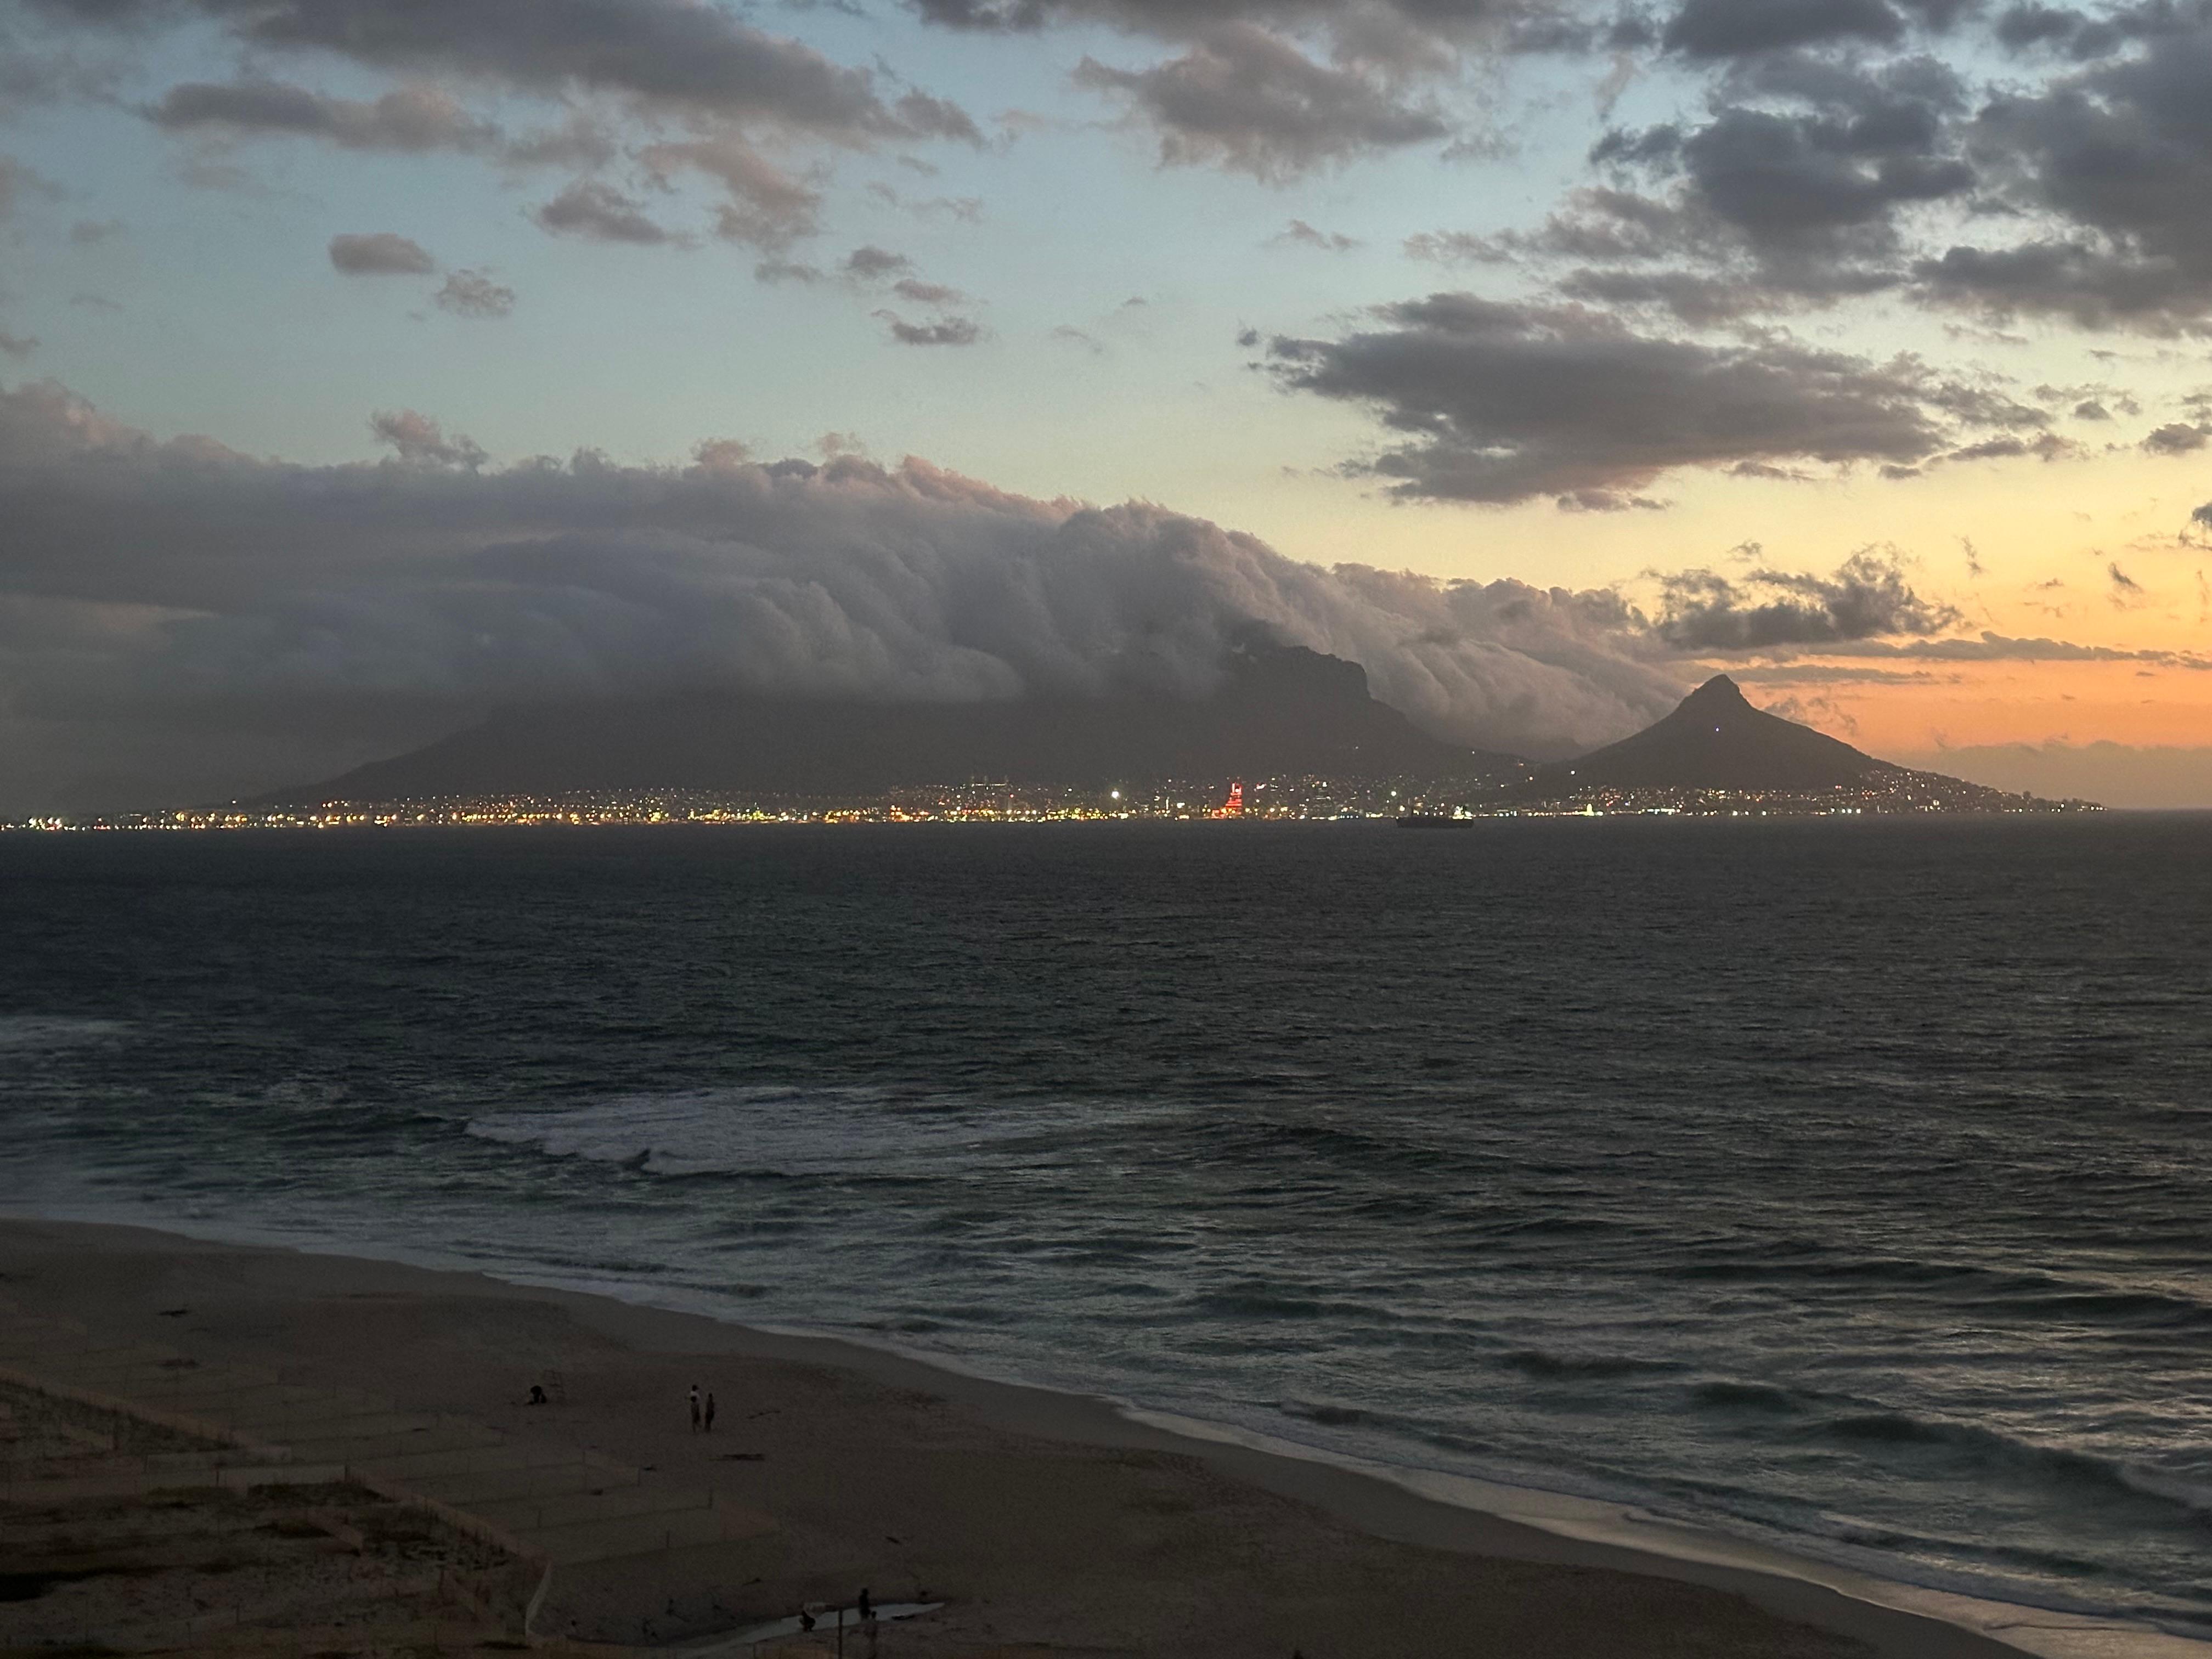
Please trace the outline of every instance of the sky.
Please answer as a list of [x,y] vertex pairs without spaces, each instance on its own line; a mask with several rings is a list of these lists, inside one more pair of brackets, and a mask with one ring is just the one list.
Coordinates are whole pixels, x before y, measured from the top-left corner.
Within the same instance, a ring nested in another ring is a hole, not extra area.
[[1376,693],[1439,735],[1548,759],[1625,736],[1717,671],[1764,704],[1889,758],[2014,787],[2154,806],[2212,803],[2212,0],[2074,7],[2019,0],[0,0],[0,816],[187,803],[310,781],[438,737],[507,702],[721,686],[787,695],[958,700],[1168,684],[1195,692],[1253,630],[1361,660]]

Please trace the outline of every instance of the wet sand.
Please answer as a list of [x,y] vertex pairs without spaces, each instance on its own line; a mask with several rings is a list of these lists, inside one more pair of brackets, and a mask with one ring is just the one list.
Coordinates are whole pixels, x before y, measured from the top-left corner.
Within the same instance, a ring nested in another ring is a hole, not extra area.
[[[206,1364],[255,1364],[308,1385],[369,1389],[405,1411],[446,1413],[495,1425],[523,1441],[582,1447],[714,1490],[718,1501],[767,1513],[777,1524],[768,1536],[560,1570],[538,1629],[598,1640],[666,1639],[653,1615],[688,1598],[710,1598],[737,1629],[785,1616],[805,1601],[943,1601],[943,1611],[884,1628],[885,1655],[973,1654],[1008,1649],[1085,1654],[1380,1659],[1411,1650],[1559,1659],[1826,1659],[1871,1652],[1902,1659],[2001,1659],[2021,1653],[2205,1656],[2204,1646],[1956,1598],[1920,1597],[1918,1612],[1865,1598],[1915,1596],[1711,1537],[1637,1526],[1596,1506],[1438,1479],[1426,1493],[1363,1470],[1187,1432],[1094,1400],[975,1379],[888,1352],[483,1277],[335,1255],[216,1243],[135,1228],[0,1220],[0,1294],[120,1343],[161,1341]],[[684,1395],[694,1382],[715,1393],[719,1418],[711,1436],[690,1430]],[[523,1403],[538,1380],[552,1382],[555,1404]]]

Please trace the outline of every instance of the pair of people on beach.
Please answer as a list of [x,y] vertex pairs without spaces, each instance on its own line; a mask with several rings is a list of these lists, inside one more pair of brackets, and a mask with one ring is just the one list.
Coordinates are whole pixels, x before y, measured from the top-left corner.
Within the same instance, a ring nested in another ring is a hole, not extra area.
[[714,1394],[710,1391],[703,1392],[696,1382],[690,1390],[688,1398],[692,1432],[712,1432],[716,1413],[716,1404]]

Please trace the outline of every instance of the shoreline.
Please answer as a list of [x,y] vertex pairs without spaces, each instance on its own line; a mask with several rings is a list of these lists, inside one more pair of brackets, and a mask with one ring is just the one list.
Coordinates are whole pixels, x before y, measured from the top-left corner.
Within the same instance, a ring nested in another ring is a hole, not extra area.
[[[935,1357],[841,1336],[767,1327],[522,1277],[329,1249],[121,1224],[0,1214],[0,1261],[14,1271],[27,1261],[154,1261],[185,1276],[207,1268],[262,1283],[254,1322],[283,1324],[283,1299],[307,1296],[373,1297],[425,1305],[460,1297],[521,1317],[554,1310],[597,1344],[611,1345],[640,1363],[678,1354],[827,1373],[866,1384],[884,1401],[936,1401],[988,1437],[1111,1455],[1158,1455],[1194,1463],[1238,1487],[1316,1511],[1371,1540],[1460,1558],[1471,1567],[1511,1564],[1566,1573],[1600,1571],[1725,1595],[1783,1622],[1844,1638],[1897,1659],[2212,1659],[2212,1644],[2130,1624],[1923,1589],[1595,1500],[1361,1459],[1101,1397],[983,1376]],[[76,1316],[127,1324],[131,1311],[91,1298]],[[240,1356],[271,1357],[265,1338],[234,1350]],[[11,1270],[3,1293],[22,1293],[27,1279]]]

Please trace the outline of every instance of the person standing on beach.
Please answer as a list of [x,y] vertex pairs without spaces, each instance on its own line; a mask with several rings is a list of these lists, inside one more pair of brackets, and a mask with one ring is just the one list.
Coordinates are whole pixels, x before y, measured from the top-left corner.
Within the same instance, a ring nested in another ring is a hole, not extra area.
[[711,1434],[714,1426],[716,1412],[715,1395],[710,1390],[705,1395],[703,1412],[703,1431]]
[[702,1391],[696,1382],[690,1390],[688,1398],[691,1431],[696,1433],[700,1431],[702,1421]]

